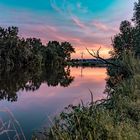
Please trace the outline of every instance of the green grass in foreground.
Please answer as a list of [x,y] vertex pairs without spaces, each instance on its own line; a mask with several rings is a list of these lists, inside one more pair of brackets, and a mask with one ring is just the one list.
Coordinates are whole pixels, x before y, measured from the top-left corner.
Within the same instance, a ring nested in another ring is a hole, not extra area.
[[131,55],[127,56],[124,56],[123,61],[125,65],[132,73],[132,77],[122,81],[119,84],[109,96],[108,99],[96,102],[91,101],[91,104],[85,105],[82,103],[77,106],[69,105],[66,110],[56,117],[51,128],[47,130],[47,129],[41,134],[48,140],[139,140],[140,138],[140,72],[139,70],[140,66],[140,62]]

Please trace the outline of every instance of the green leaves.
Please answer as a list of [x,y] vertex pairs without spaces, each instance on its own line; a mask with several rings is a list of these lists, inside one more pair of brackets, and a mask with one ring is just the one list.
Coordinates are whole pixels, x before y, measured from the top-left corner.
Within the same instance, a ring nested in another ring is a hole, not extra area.
[[[113,42],[113,48],[114,50],[112,54],[112,58],[115,64],[120,67],[114,67],[114,65],[110,65],[108,68],[108,72],[107,87],[106,91],[108,95],[108,99],[101,101],[97,102],[93,102],[85,106],[83,103],[76,106],[71,105],[67,107],[65,111],[60,114],[57,119],[53,124],[57,124],[57,128],[55,126],[52,126],[50,134],[54,140],[127,140],[132,139],[139,140],[140,136],[140,63],[139,59],[140,53],[140,21],[140,0],[135,5],[134,21],[137,25],[133,27],[129,21],[123,21],[120,26],[120,33],[115,36]],[[47,138],[50,139],[50,137]]]

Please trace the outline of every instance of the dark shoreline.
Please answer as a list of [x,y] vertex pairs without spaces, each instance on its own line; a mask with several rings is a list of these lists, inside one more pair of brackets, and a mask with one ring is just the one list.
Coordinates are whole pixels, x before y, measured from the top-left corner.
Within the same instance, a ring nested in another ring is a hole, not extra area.
[[[72,67],[108,67],[108,63],[107,65],[104,61],[96,59],[74,59],[70,60],[68,63],[67,61],[67,65],[71,66]],[[109,59],[106,59],[106,61],[110,62],[113,60]]]

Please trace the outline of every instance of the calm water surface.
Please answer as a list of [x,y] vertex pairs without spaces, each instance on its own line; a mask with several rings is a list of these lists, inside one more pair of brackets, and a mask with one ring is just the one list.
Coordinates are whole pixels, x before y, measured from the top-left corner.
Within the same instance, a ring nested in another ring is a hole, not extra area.
[[[17,93],[17,101],[7,101],[6,97],[0,101],[0,134],[0,140],[7,140],[8,138],[8,134],[11,139],[16,135],[16,133],[20,134],[21,132],[19,128],[21,127],[23,131],[23,135],[22,133],[21,135],[22,138],[24,134],[26,138],[27,139],[31,139],[31,136],[33,132],[45,126],[46,127],[48,126],[49,118],[53,119],[54,114],[55,115],[64,109],[67,105],[72,104],[78,104],[82,99],[85,103],[86,102],[90,101],[90,96],[89,89],[93,92],[94,100],[98,100],[106,97],[106,96],[103,92],[105,88],[106,69],[104,68],[70,68],[70,75],[74,77],[74,79],[67,88],[63,86],[63,87],[59,85],[54,87],[52,86],[48,86],[47,82],[41,83],[41,84],[37,90],[19,90]],[[15,75],[15,81],[17,77]],[[18,132],[15,131],[17,128]],[[18,122],[15,121],[16,118]]]

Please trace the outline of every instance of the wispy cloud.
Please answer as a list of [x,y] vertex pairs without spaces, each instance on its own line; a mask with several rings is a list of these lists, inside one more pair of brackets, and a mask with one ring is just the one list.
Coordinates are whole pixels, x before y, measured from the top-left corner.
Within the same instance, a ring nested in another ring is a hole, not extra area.
[[91,25],[92,25],[99,30],[104,31],[117,32],[119,30],[106,24],[102,22],[95,20],[94,19],[91,23]]
[[88,13],[88,7],[83,6],[81,2],[77,2],[76,7],[77,5],[78,10],[79,10],[84,13]]
[[72,21],[79,27],[83,29],[87,29],[86,25],[79,20],[78,17],[74,16],[71,16]]
[[108,31],[106,30],[108,30],[108,26],[107,26],[104,24],[98,21],[94,20],[94,22],[93,20],[91,24],[96,28],[100,30]]
[[[106,8],[108,10],[102,9],[101,10],[100,3],[96,2],[98,7],[98,3],[100,8],[96,9],[95,2],[94,0],[75,0],[77,1],[71,0],[41,0],[40,6],[38,1],[30,0],[30,4],[20,5],[20,2],[15,2],[15,4],[10,2],[12,0],[9,0],[9,3],[4,1],[5,0],[0,0],[0,8],[3,12],[0,15],[0,25],[5,27],[10,26],[18,26],[20,30],[20,35],[27,37],[36,37],[42,39],[43,43],[47,43],[50,40],[65,41],[69,41],[75,47],[78,52],[77,56],[79,56],[80,52],[85,50],[86,47],[91,49],[95,49],[102,45],[102,52],[106,55],[109,48],[110,50],[111,38],[114,34],[118,32],[119,22],[125,18],[129,18],[131,13],[134,0],[123,0],[126,2],[122,2],[122,0],[118,0],[115,5],[110,8]],[[37,5],[40,8],[36,10]],[[105,3],[104,3],[106,7],[109,6]],[[126,5],[126,8],[123,7]]]
[[[59,13],[62,14],[64,13],[62,9],[58,7],[55,0],[49,0],[52,8]],[[64,1],[63,2],[64,4]]]
[[[70,18],[74,24],[83,29],[86,29],[87,28],[85,24],[75,15],[72,13],[70,7],[67,8],[66,3],[66,0],[63,0],[62,3],[62,7],[58,7],[55,0],[50,0],[50,3],[52,7],[54,10],[59,12],[59,13],[64,15],[70,17]],[[79,10],[86,11],[86,8],[83,8],[81,3],[77,3],[77,5],[76,5],[78,9]],[[65,5],[66,7],[64,7]]]

